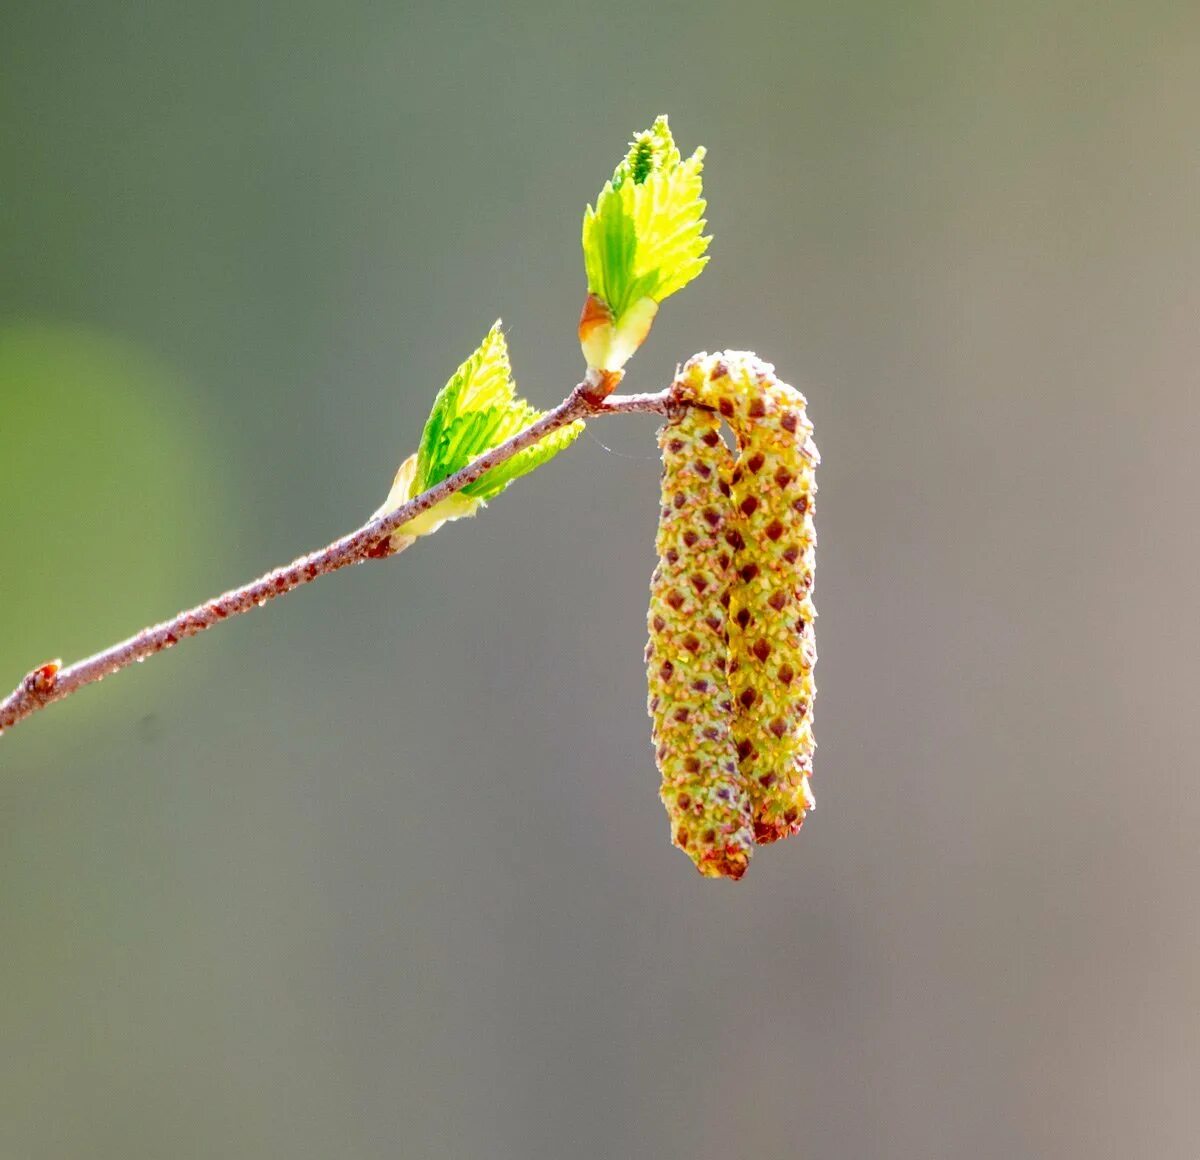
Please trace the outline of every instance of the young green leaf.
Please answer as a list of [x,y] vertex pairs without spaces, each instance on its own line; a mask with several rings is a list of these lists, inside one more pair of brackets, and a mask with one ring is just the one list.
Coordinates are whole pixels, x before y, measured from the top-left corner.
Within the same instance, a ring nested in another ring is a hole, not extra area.
[[669,131],[667,118],[661,115],[650,129],[636,135],[627,154],[584,217],[582,238],[589,293],[580,322],[580,340],[589,368],[618,371],[646,338],[660,303],[698,275],[709,259],[704,256],[711,238],[703,235],[705,202],[702,197],[701,174],[705,149],[699,148],[685,162]]
[[[478,349],[458,369],[436,397],[416,452],[402,463],[387,499],[375,515],[386,514],[452,475],[542,417],[540,412],[515,395],[506,341],[497,320]],[[416,536],[433,533],[446,521],[474,515],[479,508],[521,476],[537,468],[575,440],[582,429],[582,421],[559,429],[516,455],[397,530],[390,539],[395,551]]]

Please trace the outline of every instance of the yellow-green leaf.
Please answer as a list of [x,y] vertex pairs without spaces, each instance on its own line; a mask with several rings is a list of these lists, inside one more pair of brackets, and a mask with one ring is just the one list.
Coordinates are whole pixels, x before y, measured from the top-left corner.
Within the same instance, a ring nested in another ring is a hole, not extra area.
[[[475,352],[457,370],[436,397],[417,451],[402,463],[385,502],[374,515],[389,513],[457,472],[535,422],[542,414],[516,395],[505,338],[497,320]],[[390,539],[394,551],[412,537],[429,534],[448,521],[471,515],[516,479],[550,459],[578,436],[584,424],[576,421],[517,454],[398,529]]]
[[708,260],[705,254],[711,238],[703,235],[705,205],[702,195],[703,147],[684,161],[669,131],[667,118],[661,115],[650,129],[636,135],[627,154],[584,217],[582,237],[589,296],[580,325],[580,337],[589,366],[605,370],[618,370],[643,340],[659,304],[698,275]]

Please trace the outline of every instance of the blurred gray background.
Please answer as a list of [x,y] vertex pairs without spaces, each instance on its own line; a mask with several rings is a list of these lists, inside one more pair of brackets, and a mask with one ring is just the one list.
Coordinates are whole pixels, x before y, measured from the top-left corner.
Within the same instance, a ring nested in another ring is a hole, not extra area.
[[4,688],[47,656],[74,658],[349,530],[380,502],[438,387],[502,314],[522,391],[549,406],[579,378],[580,216],[634,131],[665,111],[684,149],[705,143],[713,262],[699,282],[666,305],[626,384],[654,390],[696,349],[754,348],[808,394],[821,452],[816,812],[798,839],[761,852],[741,885],[703,881],[669,844],[648,737],[641,658],[658,480],[653,416],[614,418],[488,508],[395,561],[342,573],[53,709],[0,739],[0,1157],[581,1158],[1196,1158],[1200,1153],[1200,847],[1196,489],[1200,283],[1200,12],[1193,3],[713,2],[603,5],[8,1],[0,15],[0,651]]

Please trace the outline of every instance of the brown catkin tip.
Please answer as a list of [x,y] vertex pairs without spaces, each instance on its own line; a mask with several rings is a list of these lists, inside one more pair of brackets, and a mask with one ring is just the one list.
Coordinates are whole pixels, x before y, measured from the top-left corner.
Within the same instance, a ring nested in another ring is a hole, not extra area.
[[819,461],[803,395],[775,377],[773,368],[746,351],[695,356],[682,368],[675,388],[683,399],[712,407],[728,421],[737,438],[738,453],[729,475],[730,519],[725,533],[733,554],[733,576],[730,584],[728,671],[735,712],[733,730],[742,776],[752,800],[755,839],[761,845],[796,833],[814,802],[809,785],[815,744],[812,731],[815,653],[813,590],[816,540],[814,525],[815,467]]
[[669,816],[673,842],[690,856],[704,876],[740,878],[746,870],[754,842],[750,797],[738,768],[733,731],[733,707],[727,671],[727,615],[723,602],[728,592],[734,562],[725,534],[732,508],[721,487],[732,466],[732,454],[720,436],[718,417],[709,412],[692,408],[671,417],[659,433],[663,464],[660,518],[656,543],[659,561],[652,580],[646,655],[654,745],[662,782],[660,795]]

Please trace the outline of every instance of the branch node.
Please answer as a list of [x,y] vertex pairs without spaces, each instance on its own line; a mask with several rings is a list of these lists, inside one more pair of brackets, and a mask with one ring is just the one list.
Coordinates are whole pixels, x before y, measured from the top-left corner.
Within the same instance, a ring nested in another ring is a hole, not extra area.
[[62,665],[62,659],[58,658],[47,662],[36,668],[26,675],[22,682],[22,688],[26,694],[39,700],[49,696],[54,692],[57,682],[57,677]]
[[367,559],[375,560],[388,558],[395,553],[395,549],[391,548],[391,536],[384,536],[364,551],[363,555]]
[[593,368],[589,368],[583,381],[580,385],[580,397],[587,403],[590,408],[596,408],[610,395],[623,378],[624,372],[620,370],[610,371]]

